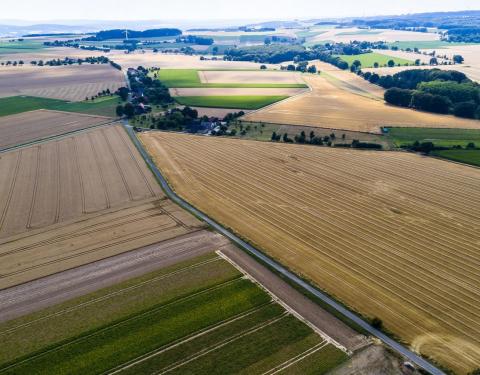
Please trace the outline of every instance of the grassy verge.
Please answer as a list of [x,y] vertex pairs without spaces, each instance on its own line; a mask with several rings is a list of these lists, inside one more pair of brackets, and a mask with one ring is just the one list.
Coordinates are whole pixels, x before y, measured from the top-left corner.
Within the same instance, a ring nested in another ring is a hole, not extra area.
[[432,155],[443,158],[449,160],[463,163],[471,165],[480,167],[480,149],[470,150],[457,150],[454,149],[450,150],[433,151]]
[[187,97],[176,97],[175,99],[179,104],[195,107],[225,108],[231,108],[251,110],[255,110],[285,99],[289,97],[286,96],[191,96]]
[[54,99],[34,97],[24,96],[14,96],[16,97],[0,98],[0,116],[6,116],[40,109],[55,110],[104,116],[115,117],[116,106],[120,103],[120,99],[117,96],[100,98],[94,101],[70,102]]
[[[168,87],[173,88],[307,88],[307,84],[286,84],[264,83],[252,83],[248,84],[240,83],[202,83],[200,78],[196,69],[162,69],[156,73],[159,80]],[[268,71],[264,73],[268,76]]]
[[385,55],[378,53],[373,52],[357,55],[336,55],[339,57],[350,65],[356,60],[360,60],[362,68],[372,68],[376,62],[381,66],[386,66],[389,60],[393,60],[395,63],[395,65],[413,65],[414,61],[409,60]]
[[412,144],[416,141],[421,142],[433,142],[436,146],[447,147],[459,146],[466,147],[470,142],[480,145],[480,130],[468,129],[446,129],[412,128],[390,128],[387,137],[398,147]]

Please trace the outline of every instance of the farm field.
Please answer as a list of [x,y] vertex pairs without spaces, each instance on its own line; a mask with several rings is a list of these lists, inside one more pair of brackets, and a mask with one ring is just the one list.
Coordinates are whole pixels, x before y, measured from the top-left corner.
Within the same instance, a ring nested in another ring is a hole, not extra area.
[[401,41],[389,43],[389,47],[395,46],[401,49],[405,49],[409,48],[413,50],[414,48],[423,49],[443,49],[448,48],[454,46],[465,46],[471,44],[465,43],[453,43],[439,40],[433,41],[424,41],[416,40],[418,41],[411,40],[413,41]]
[[268,95],[270,96],[263,95],[261,96],[245,95],[243,96],[186,96],[176,97],[176,100],[179,104],[192,107],[226,108],[232,108],[250,110],[254,110],[259,109],[274,103],[288,98],[288,96],[278,96]]
[[358,55],[338,55],[341,59],[346,62],[351,66],[354,61],[357,60],[361,62],[361,68],[369,68],[373,67],[376,62],[381,66],[387,66],[388,61],[393,60],[395,63],[395,65],[413,65],[414,61],[399,57],[395,57],[393,56],[380,53],[371,52],[371,53],[362,54]]
[[240,96],[248,97],[249,96],[256,97],[267,96],[265,97],[274,96],[280,96],[287,97],[297,95],[305,91],[305,89],[297,88],[274,88],[276,89],[268,88],[206,88],[171,88],[170,92],[173,97],[190,97],[194,96],[203,97]]
[[0,97],[8,97],[21,95],[57,99],[71,101],[83,101],[86,97],[90,97],[108,89],[113,93],[120,87],[125,85],[125,80],[123,74],[118,70],[108,65],[95,65],[85,64],[83,65],[61,66],[50,67],[46,66],[42,67],[34,66],[12,67],[0,67],[0,79],[2,82],[0,89]]
[[39,52],[46,49],[41,41],[30,40],[21,42],[17,41],[13,42],[6,40],[0,40],[0,56],[8,54],[21,54],[26,53]]
[[141,134],[141,139],[178,194],[207,214],[239,234],[294,271],[369,318],[380,317],[386,328],[406,341],[415,350],[462,374],[472,371],[480,362],[480,310],[478,305],[480,276],[477,271],[480,261],[478,250],[480,217],[477,209],[480,205],[480,171],[472,168],[412,154],[345,150],[192,136],[170,133],[152,132]]
[[[416,59],[420,60],[420,64],[429,64],[432,57],[433,56],[425,55],[421,53],[410,52],[398,50],[397,51],[391,50],[381,50],[381,54],[395,58],[401,59],[409,61],[409,65],[413,65]],[[437,55],[437,59],[440,64],[445,62],[446,63],[450,62],[450,60],[446,60],[438,56]],[[438,51],[439,55],[441,54],[441,51]],[[400,65],[405,65],[404,63]]]
[[120,125],[90,131],[53,141],[0,154],[0,173],[3,177],[0,182],[0,239],[9,236],[84,217],[84,216],[146,199],[157,199],[163,196],[160,188]]
[[2,134],[0,141],[0,150],[10,147],[28,142],[66,133],[77,130],[83,129],[108,123],[113,120],[109,118],[55,111],[39,110],[5,117],[0,117],[0,131]]
[[0,117],[31,111],[42,109],[49,110],[54,110],[67,112],[82,113],[99,116],[116,117],[116,106],[122,103],[118,96],[107,97],[103,97],[93,100],[78,102],[68,102],[63,100],[43,98],[24,96],[16,96],[14,97],[0,98]]
[[[95,56],[110,55],[106,53],[98,51],[92,51],[77,49],[66,47],[51,47],[47,48],[27,50],[10,50],[4,49],[2,54],[0,52],[0,63],[2,62],[23,60],[27,64],[33,61],[58,59],[71,58],[83,58]],[[16,51],[22,52],[20,54]]]
[[323,374],[347,360],[347,355],[323,339],[273,301],[271,297],[246,278],[227,262],[213,253],[178,263],[151,273],[12,321],[0,324],[3,345],[0,349],[0,373],[28,374],[40,371],[46,371],[58,374],[78,374],[108,372],[142,374],[161,372],[209,374],[243,371],[252,374],[260,374],[266,371],[291,368],[296,371],[288,373]]
[[332,28],[308,41],[311,43],[316,43],[329,41],[350,43],[350,41],[357,40],[374,42],[377,41],[393,42],[404,41],[439,41],[440,37],[438,34],[432,33],[422,33],[409,31],[381,29],[364,30],[356,28],[339,28],[341,29]]
[[436,156],[446,159],[458,162],[475,166],[480,167],[480,149],[474,150],[447,150],[435,151],[432,153]]
[[358,95],[348,90],[335,85],[321,75],[305,75],[304,78],[313,91],[255,112],[246,115],[242,118],[247,121],[307,126],[367,132],[380,132],[380,127],[414,127],[474,129],[480,129],[479,121],[458,118],[451,116],[439,115],[402,108],[390,106],[374,98],[368,98],[363,95]]
[[412,144],[416,141],[423,142],[432,142],[437,146],[448,147],[459,146],[466,147],[470,142],[480,145],[480,130],[444,129],[412,128],[390,128],[388,132],[388,138],[397,146]]
[[173,88],[263,88],[265,89],[272,88],[280,89],[285,88],[306,88],[307,86],[302,79],[300,74],[286,72],[260,71],[202,71],[194,69],[163,69],[155,73],[160,81],[168,87]]

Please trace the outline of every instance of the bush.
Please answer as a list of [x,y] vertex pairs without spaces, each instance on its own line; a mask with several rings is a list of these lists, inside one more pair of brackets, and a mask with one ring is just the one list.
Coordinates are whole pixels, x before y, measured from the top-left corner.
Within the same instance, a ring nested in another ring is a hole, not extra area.
[[456,103],[453,108],[453,112],[455,116],[466,118],[476,118],[476,114],[478,106],[472,101],[467,101],[469,102],[464,102]]
[[395,88],[390,88],[384,93],[384,98],[387,103],[404,107],[410,107],[412,100],[413,92],[412,90]]

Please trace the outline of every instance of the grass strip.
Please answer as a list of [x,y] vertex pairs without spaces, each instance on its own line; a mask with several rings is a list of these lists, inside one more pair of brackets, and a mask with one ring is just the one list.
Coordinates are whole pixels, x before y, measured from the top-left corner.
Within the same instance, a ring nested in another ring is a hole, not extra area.
[[163,305],[121,321],[112,324],[94,332],[90,332],[75,339],[26,358],[18,363],[3,369],[0,373],[15,374],[26,374],[46,372],[60,374],[79,374],[103,372],[177,339],[197,331],[266,302],[270,300],[269,296],[247,280],[239,279],[216,288],[167,305]]
[[175,99],[179,104],[196,107],[225,108],[230,108],[251,110],[255,110],[288,98],[288,96],[185,96],[183,97],[176,97]]

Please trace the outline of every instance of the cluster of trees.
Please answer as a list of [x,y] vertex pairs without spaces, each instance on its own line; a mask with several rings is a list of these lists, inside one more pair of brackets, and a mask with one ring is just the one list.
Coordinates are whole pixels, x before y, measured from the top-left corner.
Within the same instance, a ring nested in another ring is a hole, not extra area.
[[[468,79],[463,73],[455,71],[443,71],[436,69],[430,70],[410,70],[395,74],[394,76],[374,77],[374,75],[369,76],[370,82],[378,84],[386,88],[385,97],[386,102],[395,105],[444,114],[454,114],[455,116],[467,118],[480,118],[480,85]],[[365,73],[363,78],[367,78]]]
[[[74,59],[70,58],[58,59],[46,60],[48,61],[40,60],[33,60],[29,63],[34,66],[54,66],[71,65],[76,64],[81,65],[85,63],[88,64],[106,64],[110,62],[113,66],[114,63],[110,61],[107,57],[103,56],[97,57],[91,57]],[[0,65],[5,66],[16,66],[20,65],[21,66],[25,64],[24,60],[14,61],[9,60],[5,62],[1,62]],[[121,66],[119,69],[121,70]]]
[[300,61],[313,60],[317,58],[315,52],[311,51],[300,45],[269,44],[270,45],[254,46],[227,49],[224,54],[224,59],[228,61],[251,61],[259,63],[265,63],[276,64],[288,61],[296,60]]
[[[281,70],[294,71],[299,71],[299,72],[315,74],[317,73],[317,69],[315,65],[309,65],[309,61],[299,61],[298,63],[294,64],[290,64],[286,66],[281,66]],[[262,65],[261,69],[264,67]]]
[[149,71],[141,66],[134,70],[129,70],[128,75],[134,103],[151,104],[160,105],[173,103],[173,99],[170,94],[168,88],[162,84],[159,80],[153,79],[148,75]]
[[100,92],[97,95],[89,97],[86,97],[85,100],[88,101],[89,99],[93,101],[94,100],[101,97],[109,96],[113,96],[113,95],[110,90],[110,89],[107,88],[107,89]]
[[203,37],[191,35],[186,35],[188,36],[183,36],[179,37],[176,39],[176,43],[184,43],[200,45],[213,45],[214,43],[214,39],[212,38]]
[[128,38],[136,39],[141,38],[170,37],[176,37],[182,35],[182,31],[178,29],[174,28],[162,28],[158,29],[152,29],[141,31],[118,29],[106,30],[98,32],[95,36],[88,37],[81,40],[88,41],[103,41],[113,39],[126,39],[126,33],[128,36]]
[[[465,149],[460,145],[456,145],[451,147],[439,146],[436,145],[432,142],[428,141],[424,142],[416,141],[412,144],[402,146],[402,148],[406,149],[411,151],[424,153],[429,154],[434,151],[442,150],[455,149]],[[467,150],[477,150],[475,143],[471,142],[464,148]]]
[[447,35],[447,41],[452,42],[458,43],[456,42],[471,43],[480,43],[480,26],[465,27],[443,26],[443,28],[448,28]]
[[154,119],[153,127],[160,130],[173,130],[182,131],[188,126],[195,120],[198,119],[198,111],[194,110],[189,107],[185,107],[181,109],[176,108],[166,112],[165,114]]
[[99,47],[95,46],[91,46],[81,45],[80,43],[80,39],[76,39],[78,40],[66,40],[61,41],[57,40],[53,41],[47,41],[43,43],[45,46],[54,47],[67,47],[84,50],[93,51],[110,52],[111,48],[111,47],[107,46]]
[[278,142],[282,141],[285,143],[290,143],[307,144],[321,146],[326,145],[324,146],[344,147],[362,149],[375,149],[379,150],[382,149],[382,145],[374,143],[362,142],[358,140],[354,140],[350,143],[345,143],[346,135],[342,133],[341,140],[342,141],[336,142],[337,138],[336,133],[331,133],[330,135],[320,136],[316,135],[314,131],[312,131],[307,135],[305,131],[301,131],[299,134],[295,135],[293,139],[289,137],[288,133],[285,133],[282,135],[274,131],[271,136],[271,142]]

